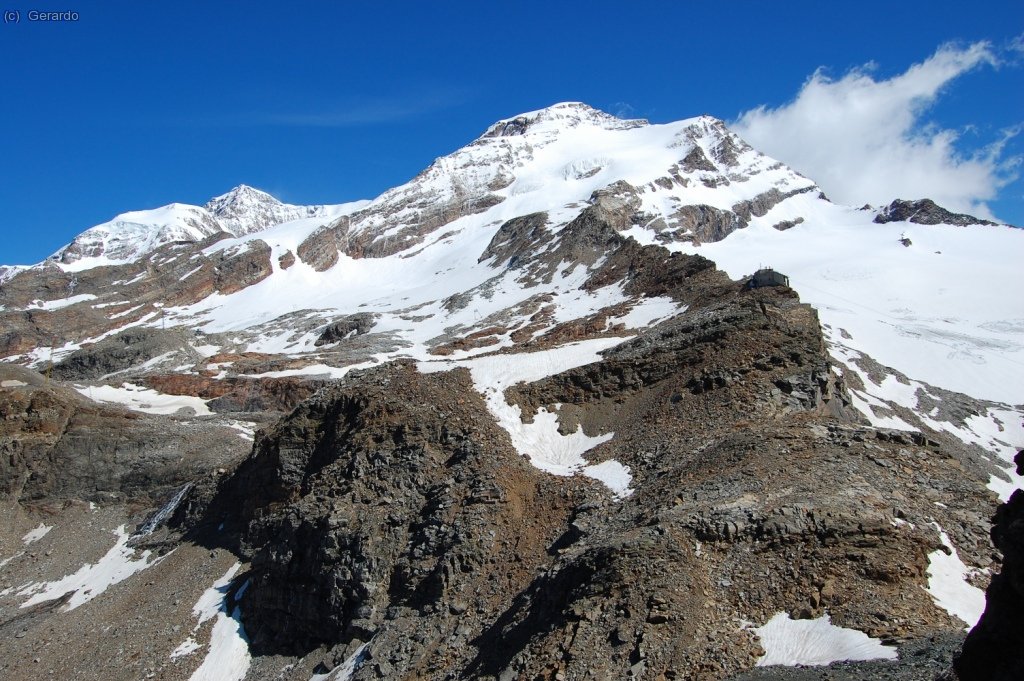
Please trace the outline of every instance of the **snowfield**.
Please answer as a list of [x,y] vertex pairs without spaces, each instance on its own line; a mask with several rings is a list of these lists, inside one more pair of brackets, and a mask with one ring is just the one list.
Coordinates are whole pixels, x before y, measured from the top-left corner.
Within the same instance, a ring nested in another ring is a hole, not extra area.
[[[943,388],[1010,405],[1024,404],[1024,308],[1015,288],[1020,262],[1024,262],[1024,230],[1003,226],[920,225],[903,222],[875,224],[873,212],[838,206],[805,194],[790,198],[726,239],[699,246],[681,245],[670,248],[706,256],[736,279],[767,265],[785,273],[802,300],[818,309],[822,323],[850,334],[846,344],[913,378]],[[774,223],[803,216],[805,222],[781,232],[771,227]],[[912,241],[908,248],[899,242],[904,237]]]
[[868,636],[862,632],[833,625],[828,615],[816,619],[792,620],[787,613],[779,612],[762,626],[751,629],[758,635],[766,654],[757,660],[756,666],[760,667],[776,665],[795,666],[799,665],[821,666],[841,661],[862,661],[880,659],[897,659],[897,651]]

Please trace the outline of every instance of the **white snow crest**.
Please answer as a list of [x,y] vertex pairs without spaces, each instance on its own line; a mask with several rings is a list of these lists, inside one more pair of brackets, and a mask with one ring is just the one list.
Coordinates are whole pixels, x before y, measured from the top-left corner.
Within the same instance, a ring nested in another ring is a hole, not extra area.
[[833,625],[828,614],[816,619],[792,620],[787,613],[778,612],[763,626],[752,629],[759,637],[766,654],[755,663],[759,667],[776,665],[793,666],[799,665],[822,666],[841,661],[860,661],[880,659],[897,659],[897,651],[893,648],[884,646],[881,642],[859,631]]

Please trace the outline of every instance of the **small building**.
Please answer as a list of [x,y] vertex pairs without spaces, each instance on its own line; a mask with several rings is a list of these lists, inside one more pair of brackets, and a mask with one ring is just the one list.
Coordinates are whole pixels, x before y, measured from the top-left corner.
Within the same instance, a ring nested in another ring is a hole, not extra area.
[[756,271],[751,278],[748,287],[751,288],[758,288],[772,286],[789,286],[789,280],[787,276],[770,268],[763,268]]

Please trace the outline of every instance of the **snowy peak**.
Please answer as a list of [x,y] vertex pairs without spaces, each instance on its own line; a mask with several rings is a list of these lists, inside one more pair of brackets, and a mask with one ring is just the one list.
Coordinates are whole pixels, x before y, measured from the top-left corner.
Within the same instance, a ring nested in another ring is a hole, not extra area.
[[514,117],[500,120],[489,128],[482,137],[506,137],[538,132],[556,132],[586,125],[611,130],[621,130],[644,126],[649,123],[643,119],[630,120],[619,118],[580,102],[563,102],[538,110],[524,113]]
[[218,218],[233,216],[250,211],[259,206],[279,206],[283,204],[270,194],[246,185],[242,184],[225,193],[212,199],[203,207]]
[[214,198],[205,205],[205,209],[219,221],[225,231],[237,236],[242,236],[263,230],[269,227],[294,220],[331,214],[331,207],[321,205],[311,206],[286,205],[268,193],[243,184],[236,187],[227,193]]
[[49,258],[63,264],[66,269],[78,270],[99,266],[124,263],[138,258],[166,244],[174,242],[195,242],[221,232],[236,236],[246,236],[286,222],[309,218],[322,218],[327,221],[361,206],[363,202],[347,204],[306,206],[285,204],[268,193],[243,184],[209,201],[203,207],[179,203],[173,203],[159,208],[123,213],[109,221],[86,230]]
[[93,227],[80,234],[69,244],[55,253],[51,258],[75,269],[129,261],[162,245],[177,241],[197,241],[223,230],[217,220],[204,209],[186,204],[173,203],[159,208],[123,213],[109,221]]

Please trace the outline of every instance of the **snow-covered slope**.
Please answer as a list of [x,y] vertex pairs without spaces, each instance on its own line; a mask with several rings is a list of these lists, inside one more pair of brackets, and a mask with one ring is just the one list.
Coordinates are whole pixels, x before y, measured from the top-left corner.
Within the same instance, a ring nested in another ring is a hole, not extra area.
[[328,221],[360,206],[362,202],[337,205],[297,206],[282,203],[269,194],[241,184],[226,194],[211,199],[204,207],[175,203],[153,209],[127,212],[85,231],[50,257],[61,263],[68,272],[136,260],[165,244],[176,242],[195,242],[220,232],[236,235],[250,234],[280,223],[303,218],[317,218]]
[[[660,125],[618,119],[580,103],[564,103],[497,122],[470,144],[436,161],[416,177],[370,201],[338,206],[292,207],[248,187],[240,187],[200,207],[179,204],[125,215],[87,231],[57,255],[67,271],[138,259],[167,241],[195,241],[220,230],[236,235],[207,246],[200,254],[161,256],[162,270],[185,258],[194,263],[182,280],[201,270],[204,257],[221,263],[270,249],[262,275],[235,286],[209,286],[181,303],[143,305],[124,313],[123,325],[174,326],[202,331],[215,352],[252,352],[306,359],[267,375],[324,374],[338,377],[352,368],[403,357],[432,362],[440,354],[456,360],[528,343],[569,321],[612,310],[624,334],[682,311],[662,301],[627,295],[618,282],[596,289],[580,289],[603,256],[575,263],[564,254],[594,245],[573,244],[565,229],[589,206],[599,210],[619,234],[675,251],[704,255],[736,279],[768,264],[788,275],[794,290],[818,309],[840,370],[859,379],[854,394],[866,416],[877,424],[900,425],[896,410],[907,409],[1006,456],[1024,443],[1017,405],[1024,404],[1024,311],[1014,293],[1024,252],[1024,231],[1003,225],[974,224],[964,215],[953,225],[892,220],[894,213],[831,204],[811,180],[750,147],[720,121],[706,116]],[[322,335],[330,324],[355,312],[369,316],[373,342],[358,344],[327,342]],[[970,424],[939,413],[943,389],[998,403]],[[21,356],[30,361],[58,359],[85,343],[117,332],[108,328]],[[32,301],[26,309],[57,309],[88,290],[80,288],[57,300]],[[124,302],[138,296],[106,290],[95,292]],[[509,226],[534,215],[529,233]],[[146,281],[147,272],[134,273],[124,282]],[[89,300],[97,311],[115,300]]]
[[[399,308],[435,303],[488,281],[504,263],[476,262],[499,225],[508,219],[540,211],[548,212],[548,229],[558,231],[597,191],[622,180],[637,188],[638,212],[650,217],[646,223],[629,226],[624,232],[640,241],[707,256],[737,279],[769,264],[786,273],[802,297],[818,306],[824,322],[848,344],[907,374],[948,389],[1010,403],[1024,403],[1024,373],[1021,362],[1024,312],[1013,292],[1016,268],[1024,249],[1024,232],[1004,226],[961,227],[873,222],[874,212],[834,205],[820,195],[811,181],[743,144],[716,120],[704,117],[663,126],[621,121],[579,104],[566,104],[499,122],[473,144],[437,161],[414,181],[386,193],[353,215],[352,232],[368,232],[374,242],[399,233],[416,210],[394,211],[399,197],[417,196],[440,203],[456,194],[456,181],[475,195],[490,190],[500,202],[484,211],[460,217],[423,240],[412,258],[407,251],[381,258],[345,259],[323,274],[301,265],[224,300],[207,300],[181,314],[198,315],[210,331],[234,329],[259,317],[273,317],[301,296],[305,307],[352,309],[363,306],[386,315]],[[775,194],[787,195],[720,241],[693,243],[679,210],[700,204],[728,212],[744,202]],[[298,246],[312,223],[304,221],[215,245],[211,250],[225,249],[257,237],[274,247],[273,260]],[[469,317],[480,317],[536,293],[506,274],[499,289],[512,296],[507,300],[478,298]],[[468,323],[461,315],[439,311],[402,333],[413,343],[422,343],[453,323]],[[697,155],[704,157],[696,170],[681,169],[681,159]],[[505,178],[506,187],[489,190],[496,178]],[[738,150],[729,163],[728,146]],[[410,325],[393,321],[395,331]]]
[[366,202],[357,202],[348,204],[303,206],[287,204],[281,202],[269,194],[245,185],[240,185],[229,192],[210,200],[204,207],[217,221],[223,230],[235,236],[239,236],[261,231],[271,226],[304,218],[320,218],[327,220],[335,218],[347,211],[362,206]]
[[197,241],[221,231],[221,227],[205,209],[185,204],[173,203],[159,208],[124,213],[107,222],[88,229],[50,257],[66,265],[70,269],[81,269],[137,259],[161,245],[177,241]]

